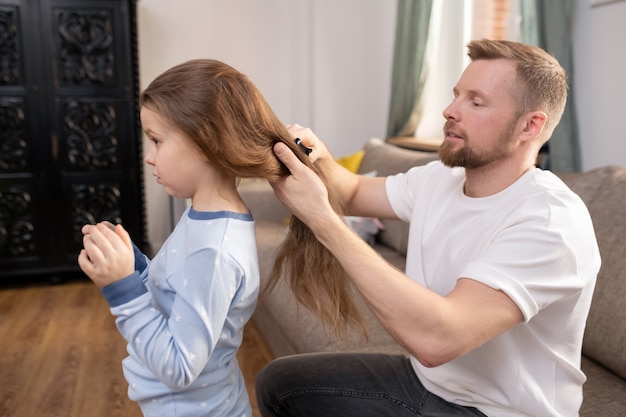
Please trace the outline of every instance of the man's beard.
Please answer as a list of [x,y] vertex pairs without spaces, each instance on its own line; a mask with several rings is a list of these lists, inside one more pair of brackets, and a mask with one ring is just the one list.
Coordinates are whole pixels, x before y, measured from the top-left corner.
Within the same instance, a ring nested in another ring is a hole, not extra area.
[[[481,168],[507,157],[512,153],[513,147],[513,143],[512,139],[517,119],[513,119],[500,134],[493,148],[490,150],[479,152],[472,149],[465,132],[461,128],[460,133],[463,138],[463,143],[461,148],[454,150],[455,144],[444,140],[438,152],[439,158],[443,164],[449,167],[462,167],[468,169],[472,169]],[[447,120],[444,126],[444,132],[453,126],[454,122]]]

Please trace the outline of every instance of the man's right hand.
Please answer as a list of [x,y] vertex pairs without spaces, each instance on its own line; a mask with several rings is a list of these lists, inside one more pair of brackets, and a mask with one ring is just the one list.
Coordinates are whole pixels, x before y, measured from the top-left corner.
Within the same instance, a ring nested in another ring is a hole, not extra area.
[[278,158],[290,170],[290,175],[270,183],[278,199],[295,215],[313,230],[331,216],[335,214],[329,203],[327,190],[324,184],[317,174],[299,160],[291,150],[283,143],[279,142],[274,145],[274,152]]
[[314,149],[309,155],[310,162],[314,162],[324,160],[333,160],[333,158],[323,141],[318,138],[310,128],[306,128],[298,124],[292,124],[286,126],[290,135],[293,139],[300,138],[304,146]]

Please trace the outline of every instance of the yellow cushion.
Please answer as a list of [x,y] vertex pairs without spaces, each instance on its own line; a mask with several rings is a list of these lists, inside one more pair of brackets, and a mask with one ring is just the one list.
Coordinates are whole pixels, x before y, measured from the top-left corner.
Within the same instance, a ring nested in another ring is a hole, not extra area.
[[358,172],[361,162],[364,156],[365,152],[364,150],[360,150],[359,152],[339,158],[336,161],[345,168],[354,173]]

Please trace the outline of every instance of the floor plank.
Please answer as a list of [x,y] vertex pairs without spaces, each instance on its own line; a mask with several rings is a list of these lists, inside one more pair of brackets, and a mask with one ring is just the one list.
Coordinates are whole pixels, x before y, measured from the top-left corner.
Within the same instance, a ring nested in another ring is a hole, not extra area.
[[[126,397],[127,384],[122,374],[121,361],[126,355],[126,343],[118,333],[106,303],[96,287],[87,280],[75,280],[58,285],[44,283],[0,288],[0,417],[58,417],[140,417],[141,413],[137,405]],[[259,369],[273,358],[255,325],[251,322],[245,327],[244,340],[238,356],[254,409],[254,416],[259,417],[254,396],[254,380]]]

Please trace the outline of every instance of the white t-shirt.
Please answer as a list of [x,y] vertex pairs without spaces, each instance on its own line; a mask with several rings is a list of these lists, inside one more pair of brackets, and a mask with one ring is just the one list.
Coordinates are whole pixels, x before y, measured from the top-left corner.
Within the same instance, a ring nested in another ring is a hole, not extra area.
[[399,218],[410,223],[406,273],[411,279],[441,295],[446,295],[454,288],[459,278],[470,278],[504,292],[517,304],[524,316],[523,323],[459,358],[437,367],[427,368],[411,357],[415,372],[429,391],[453,403],[475,407],[490,416],[577,416],[582,400],[582,385],[586,378],[580,369],[582,339],[600,261],[600,256],[590,216],[582,200],[552,173],[538,169],[531,170],[502,192],[485,198],[470,198],[463,193],[465,170],[460,168],[451,169],[436,161],[387,179],[386,188],[391,206]]

